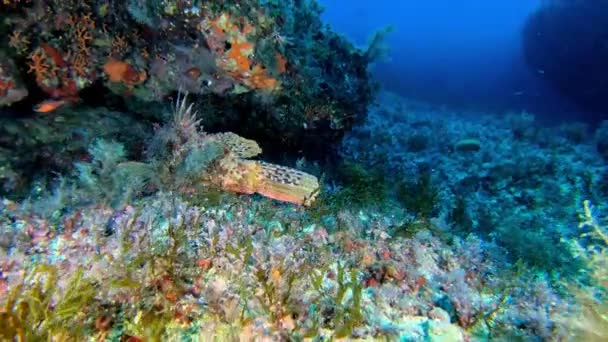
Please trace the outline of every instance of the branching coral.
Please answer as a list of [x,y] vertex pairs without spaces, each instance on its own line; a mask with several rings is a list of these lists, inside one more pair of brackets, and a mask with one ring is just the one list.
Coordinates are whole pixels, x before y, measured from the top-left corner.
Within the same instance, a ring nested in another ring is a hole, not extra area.
[[31,62],[29,64],[29,68],[28,73],[34,73],[36,77],[36,82],[41,83],[48,77],[52,76],[53,72],[50,66],[46,61],[46,57],[40,49],[33,51],[30,55]]
[[27,49],[31,43],[29,39],[22,34],[22,32],[18,31],[14,31],[9,37],[9,46],[14,49],[18,52],[20,53],[24,53]]
[[28,73],[34,73],[36,77],[36,81],[39,87],[49,95],[58,98],[74,99],[83,85],[74,78],[69,65],[69,54],[64,53],[54,45],[45,43],[35,49],[30,55],[31,61],[29,65]]

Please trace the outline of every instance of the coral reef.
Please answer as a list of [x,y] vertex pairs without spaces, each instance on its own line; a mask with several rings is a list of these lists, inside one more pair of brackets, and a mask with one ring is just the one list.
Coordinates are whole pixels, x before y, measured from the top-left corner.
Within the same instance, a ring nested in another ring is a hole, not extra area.
[[[496,240],[509,250],[515,260],[521,258],[532,264],[547,269],[573,273],[580,266],[570,256],[560,240],[573,237],[576,233],[572,228],[578,223],[572,213],[577,211],[584,198],[603,204],[608,197],[606,164],[601,154],[605,125],[600,126],[595,135],[576,124],[550,128],[535,125],[533,114],[525,113],[511,113],[501,116],[484,113],[454,113],[404,100],[390,94],[382,94],[381,102],[385,104],[371,110],[366,124],[359,126],[346,137],[341,153],[346,158],[390,177],[397,184],[395,196],[407,210],[413,222],[439,217],[447,221],[448,226],[466,227],[464,233],[473,232]],[[549,245],[560,245],[564,248],[544,248]],[[414,148],[410,147],[413,139],[417,141]],[[470,116],[483,119],[469,120]]]
[[[131,111],[159,120],[164,119],[162,107],[148,105],[152,103],[163,103],[166,97],[178,91],[188,92],[208,103],[201,115],[209,131],[231,131],[255,138],[271,146],[281,144],[284,149],[300,150],[319,156],[321,151],[329,150],[356,121],[364,117],[375,87],[371,81],[367,71],[368,58],[347,41],[321,24],[319,5],[314,1],[240,1],[235,5],[229,2],[143,1],[106,2],[102,1],[37,1],[10,3],[0,15],[0,32],[8,38],[0,41],[0,48],[9,52],[8,56],[0,58],[0,105],[10,104],[23,98],[28,92],[14,79],[26,78],[28,87],[51,98],[72,103],[85,96],[88,89],[96,89],[96,96],[119,97]],[[8,71],[1,65],[13,62],[19,66]]]
[[[263,170],[268,164],[252,159],[262,151],[256,142],[231,133],[204,133],[193,107],[183,96],[176,101],[171,120],[154,130],[139,162],[131,160],[127,149],[117,140],[94,138],[87,150],[90,157],[77,163],[73,174],[64,176],[56,187],[19,202],[4,199],[0,204],[0,308],[2,338],[40,339],[151,340],[214,338],[221,340],[382,339],[397,340],[535,340],[602,337],[604,333],[605,259],[605,226],[599,216],[606,194],[598,177],[604,167],[590,134],[579,140],[570,129],[560,128],[552,139],[575,139],[579,144],[560,151],[530,124],[530,115],[478,120],[450,119],[428,121],[432,111],[384,94],[384,104],[373,111],[369,121],[355,130],[344,142],[342,153],[349,158],[336,174],[342,178],[315,180],[319,193],[308,186],[258,189],[258,179],[277,180]],[[500,152],[498,145],[519,161],[550,147],[563,162],[552,178],[528,179],[544,192],[553,180],[601,204],[596,210],[589,202],[561,201],[553,194],[552,209],[538,204],[532,209],[507,195],[516,185],[488,191],[506,179],[487,177],[481,193],[458,198],[449,189],[463,187],[461,175],[492,169],[493,163],[511,163],[509,158],[486,159],[480,170],[473,163],[487,147]],[[498,201],[492,196],[501,196],[502,206],[494,206],[494,215],[509,222],[506,213],[519,212],[514,221],[533,211],[560,233],[559,247],[539,228],[527,226],[539,249],[542,242],[549,262],[559,256],[570,259],[587,272],[571,272],[562,264],[552,271],[537,263],[531,251],[522,251],[507,237],[522,227],[486,218],[481,205]],[[420,164],[412,165],[390,155],[380,162],[371,155],[355,154],[357,143],[369,144],[371,138],[379,152],[389,148]],[[381,183],[378,168],[399,169],[402,175],[412,172],[397,188]],[[314,199],[307,209],[253,196],[239,196],[231,193],[253,193],[302,204],[304,198]],[[412,141],[404,132],[424,142],[411,149],[393,149],[391,144]],[[306,178],[302,171],[274,165],[268,169]],[[477,148],[455,149],[463,139],[475,139]],[[225,172],[227,165],[256,170],[252,173]],[[439,129],[445,141],[426,138]],[[411,107],[405,115],[392,114],[406,105]],[[378,130],[374,126],[389,122],[392,129]],[[434,168],[423,168],[427,157],[435,162]],[[580,212],[580,226],[576,221],[568,211]],[[571,322],[583,314],[586,319],[578,325]],[[297,167],[307,170],[313,167],[302,161]]]
[[246,1],[130,0],[125,1],[25,0],[0,3],[0,292],[0,340],[97,341],[253,340],[292,341],[377,340],[421,341],[602,340],[608,336],[606,313],[608,242],[604,214],[608,202],[607,121],[593,132],[583,123],[541,128],[530,113],[469,113],[407,100],[383,91],[369,109],[375,90],[366,66],[383,53],[382,39],[392,28],[379,31],[365,52],[322,25],[317,1]]
[[[350,228],[337,234],[327,235],[326,227],[311,225],[299,230],[291,209],[270,209],[263,203],[227,200],[214,208],[193,207],[169,194],[159,193],[152,198],[115,210],[106,207],[88,208],[45,219],[8,201],[3,202],[3,219],[2,229],[5,243],[13,246],[10,253],[3,255],[4,313],[8,328],[1,331],[9,338],[22,327],[35,326],[36,330],[26,329],[28,336],[52,337],[75,336],[75,331],[100,338],[133,336],[142,339],[214,336],[219,339],[236,338],[247,339],[271,337],[285,339],[321,336],[338,338],[382,336],[401,339],[446,338],[463,341],[466,335],[528,337],[535,335],[553,336],[551,318],[567,307],[548,287],[546,280],[510,264],[487,262],[487,253],[500,251],[476,238],[456,239],[454,251],[427,231],[421,231],[411,238],[393,238],[382,232],[393,223],[388,217],[360,218],[348,211],[339,212],[337,219],[348,223]],[[37,296],[64,306],[55,306],[44,316],[22,311],[26,298],[40,287],[46,288]],[[529,279],[536,284],[531,290],[523,290],[511,282]],[[497,277],[507,269],[517,272],[517,278]],[[55,283],[44,274],[51,276],[61,269],[62,277]],[[260,218],[267,209],[274,211],[272,220]],[[93,296],[83,289],[74,297],[75,289],[95,287]]]

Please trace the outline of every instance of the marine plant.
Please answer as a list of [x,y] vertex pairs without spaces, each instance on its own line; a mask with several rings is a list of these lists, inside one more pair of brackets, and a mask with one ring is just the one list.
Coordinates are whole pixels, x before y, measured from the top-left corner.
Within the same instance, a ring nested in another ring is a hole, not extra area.
[[[103,286],[98,292],[107,299],[114,312],[108,318],[111,322],[105,329],[105,334],[112,334],[124,339],[130,337],[156,341],[160,341],[169,336],[182,336],[184,329],[180,328],[180,324],[191,322],[192,308],[183,307],[178,304],[187,291],[199,271],[192,247],[188,245],[188,239],[200,229],[199,216],[193,213],[188,217],[171,218],[170,213],[177,208],[163,208],[161,203],[153,212],[145,211],[140,207],[123,213],[122,217],[113,219],[114,230],[101,238],[104,243],[118,243],[118,247],[105,256],[112,261],[113,269],[105,277]],[[172,200],[172,205],[177,206],[177,200]]]
[[571,253],[564,241],[567,235],[561,236],[555,233],[547,232],[544,222],[538,217],[521,215],[517,216],[513,216],[503,218],[497,221],[493,231],[498,232],[497,237],[497,241],[503,246],[509,250],[512,261],[523,260],[530,267],[540,271],[547,271],[557,280],[563,277],[574,277],[581,265],[580,260],[573,258]]
[[340,208],[341,201],[334,201],[335,196],[339,196],[339,194],[331,194],[321,188],[320,187],[319,192],[316,201],[312,205],[308,207],[301,217],[300,223],[303,227],[309,224],[314,224],[322,222],[323,219],[329,216],[338,212]]
[[[351,268],[347,276],[347,271],[343,265],[338,264],[337,269],[337,274],[336,279],[338,287],[334,297],[335,305],[333,319],[333,327],[335,330],[335,338],[342,338],[352,335],[354,329],[360,326],[364,323],[364,315],[362,305],[362,296],[363,286],[358,278],[357,269]],[[349,289],[351,297],[344,305],[346,293]]]
[[471,229],[473,225],[472,226],[472,221],[469,213],[467,207],[467,201],[464,196],[457,196],[456,200],[452,209],[449,214],[449,218],[450,222],[460,229],[466,231]]
[[111,204],[115,207],[121,206],[133,199],[138,194],[150,183],[158,183],[155,179],[156,175],[153,168],[145,163],[126,160],[126,153],[122,144],[116,142],[99,139],[90,146],[88,150],[93,159],[89,162],[76,162],[74,166],[77,171],[77,183],[79,188],[87,193],[80,198],[84,200],[86,196],[90,202],[93,198],[99,203]]
[[563,316],[560,321],[575,339],[583,341],[596,341],[608,339],[608,303],[607,299],[608,293],[608,234],[604,220],[593,206],[590,201],[584,200],[582,211],[579,215],[580,222],[579,227],[582,231],[578,239],[569,240],[568,243],[575,258],[580,259],[586,267],[585,273],[591,280],[591,284],[582,282],[567,284],[581,306],[579,312]]
[[420,168],[417,180],[402,180],[397,186],[397,197],[400,202],[407,210],[411,212],[419,218],[424,219],[428,219],[432,217],[437,209],[438,209],[439,191],[432,182],[431,173],[429,169],[425,168]]
[[100,300],[96,298],[98,284],[91,280],[84,277],[82,268],[79,268],[67,282],[60,280],[60,271],[56,266],[39,264],[31,268],[23,275],[22,282],[11,289],[4,299],[3,307],[0,313],[0,336],[4,340],[30,341],[64,339],[68,338],[83,339],[91,333],[93,324],[91,317],[102,304]]
[[[526,276],[526,264],[520,260],[513,264],[508,271],[510,275],[509,280],[503,284],[501,288],[495,289],[495,293],[489,294],[497,298],[492,306],[486,310],[479,310],[475,316],[471,318],[467,330],[477,337],[487,339],[491,339],[497,336],[507,336],[511,333],[508,326],[505,322],[496,319],[499,313],[508,310],[508,305],[510,298],[513,294],[513,289],[517,288],[522,278]],[[478,291],[482,292],[485,291],[482,284],[479,284]]]
[[[365,321],[365,314],[362,302],[363,283],[359,280],[358,269],[348,266],[343,262],[338,262],[332,265],[328,264],[320,267],[307,273],[308,281],[316,295],[309,308],[309,314],[312,319],[311,325],[305,327],[303,337],[313,337],[318,335],[321,328],[328,327],[332,329],[334,338],[345,338],[352,335],[355,329],[363,325]],[[336,276],[329,292],[326,287],[327,277],[327,271]]]
[[353,206],[360,207],[368,205],[380,205],[385,202],[388,196],[388,189],[382,173],[379,167],[367,169],[361,164],[353,161],[345,160],[338,166],[337,174],[338,178],[346,185],[327,200],[335,203],[338,207]]
[[380,60],[383,58],[385,58],[388,53],[388,48],[385,44],[386,36],[395,30],[393,26],[390,25],[375,32],[373,36],[370,40],[369,44],[364,54],[364,56],[368,61],[372,62]]

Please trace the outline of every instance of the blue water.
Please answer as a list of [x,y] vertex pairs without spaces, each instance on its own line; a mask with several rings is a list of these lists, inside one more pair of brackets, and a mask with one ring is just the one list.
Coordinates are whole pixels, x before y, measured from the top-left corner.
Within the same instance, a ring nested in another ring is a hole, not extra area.
[[497,111],[532,111],[544,122],[567,121],[582,117],[593,122],[594,116],[560,93],[543,79],[542,71],[526,64],[522,49],[523,29],[526,21],[544,2],[539,0],[499,0],[493,1],[475,0],[460,2],[455,6],[451,0],[353,1],[347,5],[342,1],[323,0],[324,18],[333,28],[350,38],[360,46],[365,46],[375,31],[389,25],[394,26],[394,31],[386,37],[389,54],[372,68],[374,74],[386,89],[411,98],[463,108]]

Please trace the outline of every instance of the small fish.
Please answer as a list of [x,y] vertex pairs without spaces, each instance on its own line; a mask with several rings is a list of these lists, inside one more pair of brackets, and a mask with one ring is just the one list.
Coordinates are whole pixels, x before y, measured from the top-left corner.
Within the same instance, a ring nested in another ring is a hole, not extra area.
[[34,111],[42,113],[48,113],[54,111],[65,104],[66,104],[67,100],[54,100],[50,99],[44,101],[37,105],[34,109]]

